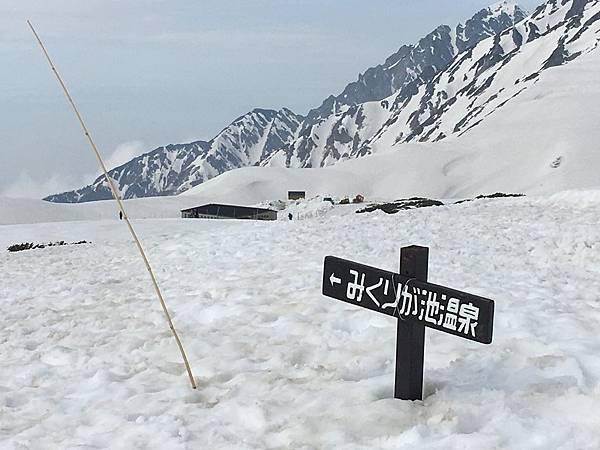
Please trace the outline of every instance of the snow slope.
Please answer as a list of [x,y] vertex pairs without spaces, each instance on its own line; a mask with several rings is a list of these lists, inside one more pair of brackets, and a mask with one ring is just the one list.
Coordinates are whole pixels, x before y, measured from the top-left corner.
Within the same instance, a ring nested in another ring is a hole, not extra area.
[[350,160],[326,168],[300,169],[274,167],[254,168],[243,168],[228,172],[188,191],[180,196],[192,195],[205,198],[218,195],[233,199],[238,198],[242,201],[255,201],[287,198],[287,190],[305,190],[308,197],[320,196],[352,196],[360,193],[366,196],[368,200],[391,200],[416,195],[430,196],[446,198],[447,182],[442,170],[448,161],[462,154],[449,147],[428,144],[422,145],[410,145],[402,152],[372,155],[360,159]]
[[[122,223],[102,221],[0,227],[0,248],[21,241],[92,240],[92,245],[50,248],[11,254],[0,251],[0,449],[134,448],[171,449],[201,448],[220,449],[314,448],[359,449],[516,449],[600,449],[600,349],[600,263],[599,192],[567,192],[550,198],[485,201],[410,211],[393,216],[381,213],[290,222],[254,222],[186,220],[147,220],[136,223],[184,343],[199,384],[198,391],[191,391],[175,344],[167,328],[144,269]],[[393,399],[395,320],[321,296],[320,289],[323,256],[332,254],[392,270],[397,268],[399,247],[411,244],[430,245],[430,280],[497,300],[494,343],[487,347],[436,332],[427,331],[424,402],[401,402]]]
[[[573,70],[570,66],[591,53],[597,60],[600,37],[600,0],[550,0],[539,8],[527,19],[497,35],[482,41],[471,49],[459,55],[447,69],[441,73],[429,84],[420,88],[418,94],[409,100],[399,99],[390,99],[390,104],[395,102],[387,122],[362,149],[357,150],[355,154],[364,154],[371,149],[384,147],[388,148],[412,141],[437,141],[452,136],[459,136],[486,123],[497,116],[510,117],[504,108],[516,101],[534,85],[538,95],[552,95],[554,88],[564,84],[577,86],[577,92],[594,97],[598,91],[597,83],[578,83],[578,70]],[[594,128],[594,98],[580,104],[580,108],[587,117],[583,124],[588,128]],[[529,121],[513,122],[514,126],[501,129],[502,133],[519,133],[529,138]],[[555,123],[546,123],[546,133],[558,139],[561,128],[555,128]],[[551,70],[553,82],[538,83]],[[567,122],[570,118],[565,111],[557,115]]]
[[544,71],[540,76],[537,83],[510,103],[504,106],[501,114],[495,114],[462,137],[447,144],[462,149],[465,154],[461,159],[452,161],[446,169],[447,177],[465,180],[449,192],[449,196],[461,196],[479,191],[495,191],[499,190],[520,191],[532,194],[548,194],[568,189],[600,187],[600,127],[595,125],[600,113],[600,48],[565,66]]

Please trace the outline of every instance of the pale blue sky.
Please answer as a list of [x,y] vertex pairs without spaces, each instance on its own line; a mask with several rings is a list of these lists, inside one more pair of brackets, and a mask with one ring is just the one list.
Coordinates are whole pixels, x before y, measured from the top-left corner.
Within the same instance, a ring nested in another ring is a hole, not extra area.
[[[24,22],[29,18],[46,44],[82,112],[102,153],[114,163],[161,145],[210,138],[238,116],[256,107],[273,108],[288,107],[302,115],[330,94],[335,94],[367,68],[382,62],[402,44],[414,42],[440,24],[455,25],[494,1],[486,0],[212,0],[178,1],[156,0],[3,0],[0,6],[0,105],[0,195],[40,196],[87,183],[98,173],[97,165],[58,86]],[[541,1],[523,0],[518,3],[531,11]]]

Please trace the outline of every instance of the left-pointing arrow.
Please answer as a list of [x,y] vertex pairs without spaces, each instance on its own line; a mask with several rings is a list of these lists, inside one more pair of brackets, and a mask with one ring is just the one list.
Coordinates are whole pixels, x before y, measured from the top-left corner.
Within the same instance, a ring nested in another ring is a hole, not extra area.
[[330,282],[332,287],[336,284],[341,284],[341,279],[336,277],[335,274],[336,273],[332,273],[330,277]]

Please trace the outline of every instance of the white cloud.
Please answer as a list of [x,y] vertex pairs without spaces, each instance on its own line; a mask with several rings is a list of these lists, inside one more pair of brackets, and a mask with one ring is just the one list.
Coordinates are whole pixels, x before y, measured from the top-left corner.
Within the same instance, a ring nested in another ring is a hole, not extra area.
[[[128,162],[134,158],[144,153],[148,149],[143,142],[138,140],[132,140],[134,141],[129,141],[119,144],[109,156],[102,155],[105,165],[109,171]],[[97,171],[92,173],[88,173],[82,176],[82,181],[78,187],[78,188],[92,183],[99,177],[104,177],[99,166]]]
[[116,148],[112,153],[104,162],[109,170],[119,166],[142,154],[146,149],[143,142],[137,140],[121,143]]

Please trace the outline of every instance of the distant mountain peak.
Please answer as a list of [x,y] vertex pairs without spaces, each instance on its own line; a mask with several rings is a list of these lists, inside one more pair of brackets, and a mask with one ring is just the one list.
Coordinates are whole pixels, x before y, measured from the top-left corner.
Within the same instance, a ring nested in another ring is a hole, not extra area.
[[529,14],[526,10],[522,8],[516,3],[512,1],[507,0],[498,2],[480,10],[472,17],[465,22],[457,25],[455,33],[456,39],[456,47],[460,53],[474,46],[480,41],[482,36],[490,37],[499,33],[513,26],[526,18]]
[[508,14],[512,14],[517,9],[522,9],[517,2],[510,0],[504,0],[493,3],[487,9],[494,13],[500,14],[504,13]]
[[[175,195],[185,191],[226,171],[240,167],[256,165],[293,139],[302,117],[285,108],[278,110],[256,108],[237,118],[210,141],[197,141],[186,144],[170,144],[153,150],[109,171],[109,175],[116,180],[121,195],[124,199],[153,196]],[[44,200],[62,203],[71,203],[110,199],[113,195],[104,183],[104,177],[100,176],[91,184],[80,189],[48,196]]]

